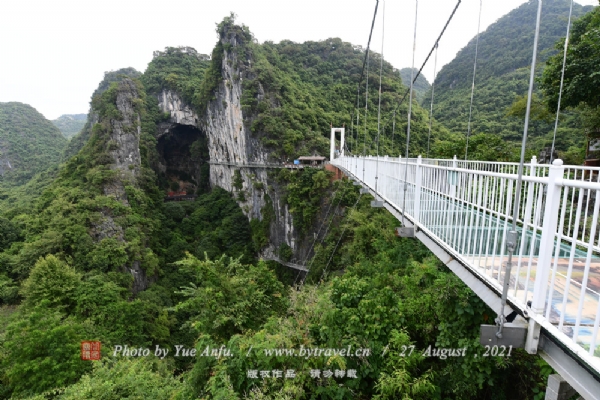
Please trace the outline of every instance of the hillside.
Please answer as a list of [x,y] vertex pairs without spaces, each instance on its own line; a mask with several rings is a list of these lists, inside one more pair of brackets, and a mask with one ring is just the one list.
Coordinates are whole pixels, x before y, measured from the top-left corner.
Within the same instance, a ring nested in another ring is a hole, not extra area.
[[23,184],[36,174],[59,162],[61,153],[67,144],[67,140],[56,127],[34,108],[26,104],[15,102],[0,103],[0,186],[9,187]]
[[[422,73],[413,84],[413,88],[418,102],[421,103],[426,94],[430,89],[431,85]],[[411,75],[411,68],[404,68],[400,70],[400,75],[403,83],[406,87],[410,85]],[[414,73],[412,76],[414,76],[418,73],[418,69],[414,67]]]
[[[498,135],[501,139],[519,143],[523,130],[523,118],[506,115],[513,102],[527,93],[538,1],[529,1],[501,18],[480,35],[473,109],[472,134],[487,133]],[[435,79],[434,116],[453,132],[465,137],[467,128],[475,49],[475,37],[457,55],[453,61],[443,67]],[[536,75],[541,74],[544,63],[552,54],[556,54],[555,43],[565,35],[570,2],[566,0],[548,0],[543,3]],[[533,120],[529,130],[531,148],[536,152],[542,147],[551,145],[553,125],[553,119],[551,115],[549,121]],[[578,143],[577,127],[574,120],[569,123],[561,123],[557,141],[557,148],[563,151]],[[584,7],[575,3],[573,10],[574,19],[591,10],[591,6]],[[431,93],[423,99],[423,104],[429,104]],[[461,151],[464,155],[464,146]]]
[[67,139],[69,139],[81,131],[84,126],[87,119],[87,114],[65,114],[52,121],[52,122],[61,132]]

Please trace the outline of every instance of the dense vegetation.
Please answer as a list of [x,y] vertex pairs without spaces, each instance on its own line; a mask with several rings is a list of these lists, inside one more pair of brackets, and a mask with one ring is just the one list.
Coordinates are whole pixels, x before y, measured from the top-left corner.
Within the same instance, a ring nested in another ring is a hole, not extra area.
[[[421,103],[426,94],[430,89],[431,85],[428,81],[423,74],[419,74],[416,80],[414,81],[413,86],[414,93],[418,102]],[[410,81],[418,74],[418,69],[414,68],[411,74],[411,68],[404,68],[400,70],[400,74],[403,84],[408,87],[410,86]]]
[[[593,138],[600,138],[600,94],[598,90],[600,83],[600,10],[598,7],[574,23],[568,43],[567,60],[565,65],[564,86],[562,95],[561,108],[577,109],[582,118],[582,124],[588,137]],[[562,70],[564,39],[556,43],[556,49],[561,51],[549,59],[541,80],[548,107],[548,109],[553,111],[557,109],[560,86],[560,79]]]
[[210,65],[210,59],[207,55],[199,54],[192,48],[178,48],[168,47],[163,51],[156,51],[153,58],[143,75],[142,80],[148,93],[158,94],[164,89],[169,89],[179,93],[188,104],[196,104],[203,81],[205,71]]
[[[318,249],[308,280],[317,283],[305,285],[300,292],[291,292],[291,304],[285,317],[273,317],[264,324],[261,331],[232,336],[225,346],[234,350],[233,356],[209,363],[210,373],[194,368],[187,379],[201,383],[194,393],[203,398],[266,398],[292,399],[299,398],[404,398],[425,399],[448,398],[534,398],[530,385],[537,391],[542,378],[534,357],[521,352],[515,353],[512,358],[473,358],[482,351],[478,341],[478,326],[494,315],[463,283],[417,242],[395,237],[392,230],[397,221],[385,211],[370,208],[368,197],[361,198],[356,208],[351,207],[358,198],[357,189],[347,182],[338,182],[339,201],[348,214]],[[261,350],[275,348],[338,348],[348,346],[372,349],[371,357],[345,357],[336,356],[308,358],[268,356]],[[422,357],[422,350],[403,358],[401,348],[412,344],[417,349],[426,349],[429,345],[464,348],[469,357],[441,359]],[[292,380],[255,380],[247,376],[246,369],[269,370],[296,370],[299,376]],[[357,371],[357,380],[346,377],[312,378],[310,369]],[[328,260],[343,230],[347,233],[330,264]],[[220,344],[208,337],[197,348],[204,348],[207,343]],[[321,279],[338,274],[343,268],[344,274],[317,284]],[[254,349],[248,357],[247,350]],[[328,273],[322,274],[327,265]]]
[[[529,1],[501,18],[480,35],[479,43],[471,133],[497,135],[507,142],[519,143],[523,132],[524,112],[510,113],[512,103],[522,101],[527,92],[538,1]],[[454,134],[448,142],[463,141],[462,150],[457,155],[464,155],[467,130],[475,48],[475,37],[459,52],[454,60],[442,68],[435,81],[434,116]],[[554,43],[565,35],[570,0],[550,0],[543,3],[538,54],[537,75],[541,73],[545,61],[556,52]],[[571,162],[580,163],[583,144],[581,128],[577,123],[578,117],[567,115],[559,126],[556,143],[561,156]],[[549,119],[533,119],[529,126],[530,148],[535,155],[543,147],[551,147],[554,124],[552,115]],[[579,17],[592,9],[574,3],[573,18]],[[508,146],[506,160],[518,160],[518,152]],[[429,105],[431,98],[429,93],[422,103]]]
[[36,174],[58,164],[62,152],[67,143],[67,141],[55,126],[36,110],[32,107],[22,103],[10,102],[0,104],[0,188],[12,187],[24,184]]
[[83,128],[87,119],[87,114],[64,114],[58,118],[52,121],[52,122],[61,132],[67,139],[69,139],[81,131]]

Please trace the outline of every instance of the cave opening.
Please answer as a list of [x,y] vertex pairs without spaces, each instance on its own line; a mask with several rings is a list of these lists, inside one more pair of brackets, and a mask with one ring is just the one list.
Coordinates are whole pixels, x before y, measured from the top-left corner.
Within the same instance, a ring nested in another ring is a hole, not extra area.
[[205,133],[193,126],[187,125],[174,124],[162,135],[158,139],[157,148],[160,159],[160,170],[159,175],[160,189],[169,194],[185,192],[189,195],[197,195],[208,192],[210,188],[209,179],[209,160],[208,143]]

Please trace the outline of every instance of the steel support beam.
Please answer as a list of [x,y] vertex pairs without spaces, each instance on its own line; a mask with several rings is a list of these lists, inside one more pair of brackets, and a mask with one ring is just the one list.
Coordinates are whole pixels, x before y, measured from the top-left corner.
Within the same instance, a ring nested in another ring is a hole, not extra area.
[[559,374],[572,386],[575,391],[586,400],[600,400],[600,377],[592,371],[590,367],[572,357],[569,352],[564,350],[548,335],[542,331],[539,343],[538,354]]

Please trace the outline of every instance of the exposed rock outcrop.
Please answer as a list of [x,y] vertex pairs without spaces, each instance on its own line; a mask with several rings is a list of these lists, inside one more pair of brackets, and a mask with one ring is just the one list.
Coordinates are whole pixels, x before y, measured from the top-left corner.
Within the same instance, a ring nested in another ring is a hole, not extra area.
[[124,182],[135,183],[141,162],[139,147],[139,143],[141,131],[141,126],[139,114],[134,108],[134,100],[140,98],[134,83],[129,79],[124,79],[119,84],[116,100],[116,106],[121,115],[121,119],[111,119],[108,145],[109,149],[109,153],[113,160],[110,166],[111,169],[118,171],[118,178],[109,183],[104,185],[103,189],[105,194],[109,196],[114,196],[128,206],[126,195],[124,188]]
[[[183,125],[188,125],[196,127],[199,121],[198,115],[193,111],[191,107],[184,102],[176,92],[165,89],[164,88],[161,93],[157,96],[160,110],[164,113],[170,113],[171,118],[169,122],[164,124],[168,125],[178,124]],[[164,134],[163,129],[159,129],[159,135]]]
[[[141,165],[140,145],[141,124],[139,112],[135,109],[140,100],[140,95],[134,82],[128,77],[119,82],[115,104],[120,114],[119,118],[100,122],[109,126],[108,139],[108,150],[112,161],[108,166],[117,173],[116,177],[103,185],[103,191],[105,195],[113,197],[121,202],[124,206],[129,206],[125,185],[137,186],[137,178],[139,174]],[[121,243],[125,242],[124,228],[115,221],[109,208],[100,209],[101,219],[94,224],[90,233],[97,243],[104,239],[111,238]],[[141,267],[140,260],[133,260],[130,265],[122,265],[123,271],[131,274],[134,280],[132,290],[134,294],[147,288],[152,281]]]
[[[248,41],[238,29],[230,29],[221,33],[221,40],[224,50],[221,62],[222,79],[215,91],[215,99],[209,103],[202,124],[207,136],[211,164],[210,169],[210,186],[219,186],[231,192],[237,193],[237,200],[246,216],[250,219],[263,220],[265,207],[272,207],[274,213],[270,226],[270,244],[260,252],[263,257],[269,258],[277,254],[277,249],[284,243],[291,247],[299,259],[298,233],[294,227],[293,218],[283,199],[283,191],[276,182],[268,178],[268,168],[244,167],[249,164],[263,164],[268,162],[269,153],[255,136],[251,134],[248,121],[250,116],[245,116],[241,104],[243,80],[249,78],[252,59],[248,51],[239,51]],[[258,96],[265,96],[260,84]],[[236,176],[242,179],[236,183]]]

